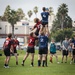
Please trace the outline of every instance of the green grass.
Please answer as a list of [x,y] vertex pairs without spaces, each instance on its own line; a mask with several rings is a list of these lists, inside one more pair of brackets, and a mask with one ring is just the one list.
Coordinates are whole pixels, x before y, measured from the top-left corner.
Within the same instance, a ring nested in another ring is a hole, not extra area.
[[[19,63],[18,67],[15,63],[15,57],[13,56],[11,57],[9,65],[11,67],[7,69],[2,66],[4,66],[4,62],[5,56],[4,55],[0,56],[0,75],[75,75],[75,64],[71,64],[70,66],[70,59],[72,58],[69,58],[67,63],[63,63],[57,64],[56,61],[55,56],[53,59],[53,63],[50,63],[49,60],[49,56],[51,55],[48,55],[48,67],[38,67],[37,64],[38,53],[36,50],[34,64],[36,66],[32,67],[30,65],[30,56],[28,57],[25,63],[25,64],[24,68],[22,65],[21,67],[21,63],[25,53],[25,51],[18,51],[19,55],[18,57],[19,59]],[[61,62],[61,54],[62,53],[58,52],[59,61]],[[2,53],[3,55],[3,53],[1,50],[0,53]]]

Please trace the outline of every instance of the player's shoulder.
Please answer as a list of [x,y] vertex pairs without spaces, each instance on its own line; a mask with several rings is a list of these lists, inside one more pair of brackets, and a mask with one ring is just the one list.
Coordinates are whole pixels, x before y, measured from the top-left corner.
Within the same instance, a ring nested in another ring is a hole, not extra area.
[[41,12],[41,14],[47,13],[45,12]]

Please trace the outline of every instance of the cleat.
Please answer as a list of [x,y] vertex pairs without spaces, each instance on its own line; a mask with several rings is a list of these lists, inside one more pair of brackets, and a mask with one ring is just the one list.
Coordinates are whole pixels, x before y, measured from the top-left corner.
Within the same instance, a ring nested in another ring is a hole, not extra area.
[[7,68],[7,66],[4,66],[4,68]]
[[33,64],[29,65],[33,67],[34,65]]
[[29,66],[33,67],[35,66],[31,65]]
[[23,61],[21,65],[24,66],[24,65]]
[[4,68],[9,68],[9,66],[4,66]]
[[9,68],[9,66],[6,67]]

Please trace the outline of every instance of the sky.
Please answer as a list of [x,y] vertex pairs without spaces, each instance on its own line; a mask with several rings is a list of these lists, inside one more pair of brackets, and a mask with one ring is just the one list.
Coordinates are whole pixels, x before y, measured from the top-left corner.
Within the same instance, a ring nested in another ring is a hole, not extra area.
[[[53,7],[54,14],[56,14],[59,6],[63,3],[67,3],[65,4],[68,5],[69,12],[68,13],[68,14],[72,19],[73,20],[75,21],[75,8],[74,10],[75,4],[75,0],[0,0],[0,16],[2,16],[4,12],[7,5],[10,5],[11,9],[17,10],[18,8],[22,8],[22,9],[27,16],[27,12],[30,10],[34,11],[33,10],[33,9],[36,5],[38,8],[38,15],[37,13],[38,18],[40,18],[40,14],[42,11],[42,7],[48,7],[46,8]],[[34,12],[31,18],[32,20],[35,16],[35,15]]]

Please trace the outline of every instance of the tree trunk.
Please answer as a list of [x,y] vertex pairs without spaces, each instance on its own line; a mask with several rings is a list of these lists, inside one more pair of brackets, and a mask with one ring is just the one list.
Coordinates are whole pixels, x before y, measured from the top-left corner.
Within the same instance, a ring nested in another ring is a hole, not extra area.
[[62,14],[62,16],[61,27],[62,31],[63,30],[64,18]]
[[12,36],[14,39],[14,24],[12,24]]

